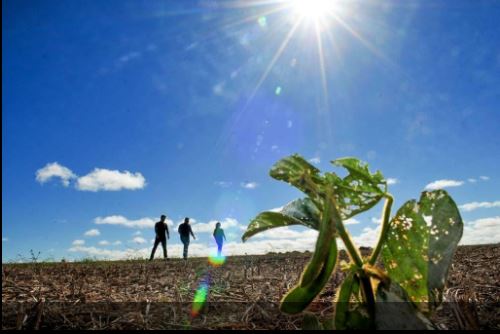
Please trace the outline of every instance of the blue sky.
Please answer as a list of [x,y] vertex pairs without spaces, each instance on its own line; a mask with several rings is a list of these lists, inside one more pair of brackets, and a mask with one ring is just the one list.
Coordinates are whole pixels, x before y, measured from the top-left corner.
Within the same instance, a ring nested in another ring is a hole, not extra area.
[[[445,187],[461,207],[466,226],[463,243],[500,242],[499,164],[500,37],[500,3],[496,1],[337,1],[335,16],[304,17],[291,2],[273,2],[199,1],[2,1],[2,262],[27,257],[31,248],[45,258],[122,257],[126,254],[147,255],[153,235],[151,225],[164,212],[175,225],[185,216],[194,218],[193,228],[200,238],[192,246],[193,254],[204,255],[212,245],[209,231],[214,220],[221,220],[229,237],[228,253],[257,253],[272,250],[304,250],[314,246],[315,235],[297,227],[269,233],[242,246],[239,239],[249,220],[263,210],[279,207],[300,196],[299,192],[267,176],[270,166],[281,157],[298,152],[324,170],[331,170],[329,161],[342,156],[357,156],[396,181],[389,188],[396,198],[395,209],[433,182]],[[376,237],[381,205],[360,216],[349,227],[359,243],[370,243]],[[169,245],[173,256],[180,256],[178,235],[174,233]],[[316,21],[320,32],[321,58],[316,33]],[[95,228],[100,232],[97,236],[84,235]]]

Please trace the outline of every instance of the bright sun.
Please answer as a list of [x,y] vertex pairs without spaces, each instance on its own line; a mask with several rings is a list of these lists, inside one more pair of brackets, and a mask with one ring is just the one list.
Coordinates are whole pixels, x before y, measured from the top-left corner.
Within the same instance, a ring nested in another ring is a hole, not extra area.
[[296,12],[302,17],[316,20],[321,18],[329,14],[334,10],[335,6],[336,0],[293,0],[293,6]]

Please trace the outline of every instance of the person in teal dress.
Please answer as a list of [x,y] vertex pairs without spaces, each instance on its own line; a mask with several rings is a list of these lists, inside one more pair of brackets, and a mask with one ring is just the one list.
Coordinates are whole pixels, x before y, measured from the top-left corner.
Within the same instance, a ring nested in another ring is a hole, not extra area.
[[216,227],[213,233],[213,235],[217,244],[218,250],[218,257],[220,257],[221,256],[223,243],[226,239],[226,237],[222,228],[221,227],[221,223],[219,222],[217,222]]

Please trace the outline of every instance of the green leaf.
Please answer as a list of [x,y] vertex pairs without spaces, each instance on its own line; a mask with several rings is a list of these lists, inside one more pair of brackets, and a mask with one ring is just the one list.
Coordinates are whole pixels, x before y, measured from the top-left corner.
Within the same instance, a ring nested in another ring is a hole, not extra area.
[[370,319],[368,310],[367,310],[366,306],[359,302],[359,296],[358,296],[360,284],[359,278],[354,272],[350,272],[343,282],[337,294],[337,299],[335,305],[335,314],[334,318],[335,324],[335,329],[339,330],[354,329],[369,329],[372,325],[372,319]]
[[383,261],[391,279],[400,284],[408,293],[411,300],[418,305],[419,309],[424,312],[429,312],[442,302],[442,295],[447,275],[452,258],[463,232],[463,224],[460,214],[456,205],[449,195],[443,189],[431,192],[423,192],[419,202],[412,200],[405,203],[398,211],[395,217],[391,220],[386,240],[382,250]]
[[302,191],[312,199],[318,203],[322,200],[321,195],[322,187],[325,183],[324,177],[320,175],[320,171],[299,155],[297,154],[279,160],[271,169],[270,176],[274,178],[288,183]]
[[245,241],[256,234],[274,228],[295,225],[301,225],[318,230],[320,223],[320,212],[314,203],[310,199],[306,198],[293,201],[283,207],[281,210],[276,212],[270,211],[263,212],[253,219],[248,226],[246,231],[242,237],[242,240]]
[[415,307],[402,287],[396,283],[392,282],[387,284],[381,283],[378,287],[376,295],[375,312],[375,329],[380,330],[407,330],[430,329],[435,329],[434,325]]
[[308,313],[304,315],[302,329],[305,330],[323,330],[323,327],[321,323],[317,317],[313,314]]
[[334,233],[336,224],[341,223],[340,218],[334,203],[332,202],[330,193],[327,198],[331,199],[326,201],[324,210],[322,216],[319,232],[315,247],[315,250],[310,262],[303,273],[301,281],[301,287],[305,287],[315,280],[320,273],[323,265],[328,258],[328,253],[330,250],[332,242],[335,242],[335,237]]
[[386,181],[383,176],[379,171],[373,174],[369,171],[367,164],[355,158],[343,158],[332,161],[334,165],[346,168],[349,173],[346,177],[341,178],[334,173],[325,173],[325,177],[329,186],[333,186],[336,201],[343,219],[347,219],[359,213],[366,211],[378,203],[383,197],[387,190],[387,186]]
[[314,299],[321,291],[329,280],[337,262],[337,246],[334,238],[330,246],[330,251],[318,277],[310,284],[304,287],[302,287],[300,283],[287,293],[282,300],[280,307],[282,312],[290,314],[296,314],[302,312]]

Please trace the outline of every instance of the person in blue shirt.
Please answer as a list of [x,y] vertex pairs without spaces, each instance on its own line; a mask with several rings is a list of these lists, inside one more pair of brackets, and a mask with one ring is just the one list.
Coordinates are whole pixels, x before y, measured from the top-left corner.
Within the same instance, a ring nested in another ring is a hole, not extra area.
[[184,244],[183,257],[186,261],[188,254],[188,249],[190,241],[190,234],[196,241],[196,238],[193,232],[189,223],[189,219],[190,218],[186,217],[183,223],[179,225],[178,229],[179,235],[180,233],[180,238],[183,244]]
[[226,239],[226,237],[222,228],[221,229],[221,224],[222,223],[218,222],[216,223],[216,227],[213,233],[213,235],[217,244],[218,248],[218,257],[222,256],[221,255],[223,243]]

